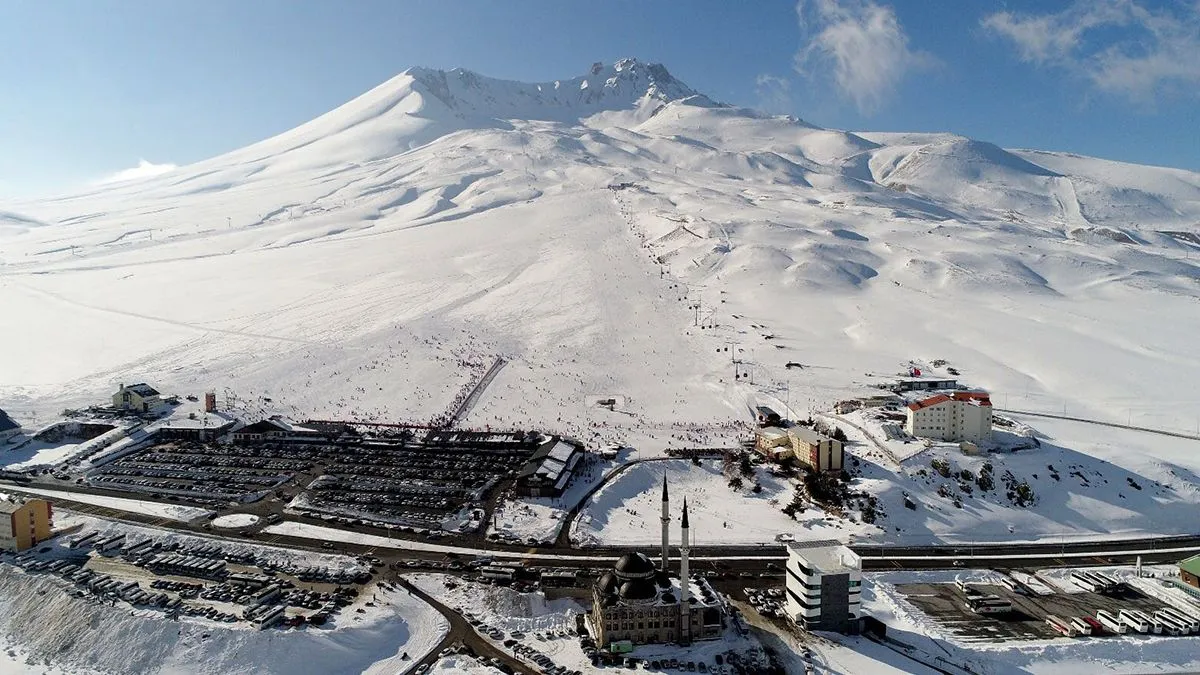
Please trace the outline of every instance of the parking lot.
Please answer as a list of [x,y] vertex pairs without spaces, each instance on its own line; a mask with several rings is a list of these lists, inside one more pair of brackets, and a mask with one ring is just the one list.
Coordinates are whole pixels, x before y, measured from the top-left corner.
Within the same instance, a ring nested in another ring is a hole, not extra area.
[[121,458],[90,474],[87,480],[93,487],[150,494],[176,496],[191,502],[209,504],[241,498],[258,493],[264,494],[287,483],[297,475],[315,468],[314,460],[309,453],[292,454],[272,448],[248,447],[183,441],[159,444]]
[[[97,488],[148,495],[156,498],[220,507],[232,501],[253,502],[272,494],[291,500],[290,509],[313,516],[378,525],[438,530],[457,515],[470,520],[472,508],[482,505],[501,481],[513,476],[538,446],[537,434],[435,430],[417,437],[408,432],[386,432],[367,436],[345,433],[332,437],[219,444],[194,441],[166,441],[132,453],[99,468],[80,479]],[[466,529],[483,525],[480,510]]]
[[262,628],[278,625],[323,624],[351,604],[363,585],[372,581],[375,560],[363,559],[337,567],[308,565],[243,549],[231,549],[219,542],[197,538],[151,537],[86,531],[54,544],[19,554],[5,554],[2,559],[34,574],[52,574],[74,585],[73,596],[107,602],[124,601],[136,607],[157,610],[171,617],[190,616],[223,623],[247,622]]
[[966,608],[966,594],[952,583],[913,583],[896,585],[896,589],[911,603],[951,632],[967,641],[1002,641],[1058,638],[1063,636],[1044,622],[1048,614],[1066,618],[1096,615],[1096,611],[1103,609],[1115,613],[1122,609],[1136,609],[1152,613],[1166,605],[1133,589],[1125,589],[1116,594],[1103,594],[1088,592],[1062,593],[1040,596],[1018,594],[1001,586],[973,582],[972,587],[986,594],[994,594],[1012,602],[1014,611],[1004,615],[982,616]]
[[306,486],[305,497],[296,504],[317,512],[357,514],[384,522],[416,527],[435,527],[464,508],[482,503],[499,481],[514,474],[537,447],[537,438],[514,434],[490,434],[474,432],[436,432],[419,441],[368,442],[338,447],[334,453],[321,453],[321,475]]

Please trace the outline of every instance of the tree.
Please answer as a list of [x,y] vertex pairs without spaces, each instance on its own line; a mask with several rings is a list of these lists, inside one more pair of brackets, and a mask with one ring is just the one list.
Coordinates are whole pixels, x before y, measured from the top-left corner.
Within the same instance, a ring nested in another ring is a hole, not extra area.
[[743,453],[740,459],[740,471],[742,476],[749,477],[753,475],[754,473],[749,454],[747,453]]
[[995,488],[992,472],[981,472],[976,479],[976,484],[981,491],[989,491]]
[[729,487],[736,491],[741,489],[744,485],[743,479],[739,476],[733,476],[728,482]]
[[808,494],[813,500],[833,506],[842,506],[844,499],[843,489],[835,474],[824,472],[808,472],[804,478],[804,484]]

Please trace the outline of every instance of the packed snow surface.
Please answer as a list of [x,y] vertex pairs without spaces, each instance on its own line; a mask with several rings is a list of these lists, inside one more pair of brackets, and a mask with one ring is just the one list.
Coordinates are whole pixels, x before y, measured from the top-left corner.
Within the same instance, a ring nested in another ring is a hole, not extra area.
[[16,492],[55,498],[60,498],[78,502],[130,512],[153,516],[182,522],[186,522],[209,515],[212,511],[196,507],[114,497],[78,492],[71,492],[22,486],[12,486],[8,488]]
[[[764,468],[757,468],[754,478],[745,478],[743,489],[735,490],[728,485],[719,460],[702,460],[698,467],[688,460],[666,460],[641,463],[627,470],[598,490],[582,511],[571,536],[574,541],[586,543],[658,545],[661,541],[661,486],[664,476],[668,483],[670,500],[670,540],[673,547],[680,543],[680,516],[685,498],[689,509],[689,530],[693,546],[727,543],[773,543],[783,534],[794,540],[826,540],[843,538],[862,528],[835,518],[816,508],[806,510],[793,520],[781,511],[793,499],[795,487],[790,479],[773,475]],[[756,480],[763,488],[756,494],[751,488]]]
[[235,528],[252,526],[259,522],[260,517],[252,514],[228,514],[230,515],[219,516],[211,521],[214,527],[225,528]]

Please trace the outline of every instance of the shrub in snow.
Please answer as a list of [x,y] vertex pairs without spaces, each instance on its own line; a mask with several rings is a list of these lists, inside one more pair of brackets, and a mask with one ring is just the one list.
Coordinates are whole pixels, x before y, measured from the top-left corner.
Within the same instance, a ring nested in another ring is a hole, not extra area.
[[940,458],[936,458],[931,461],[931,468],[943,477],[950,477],[951,469],[949,462],[947,460]]

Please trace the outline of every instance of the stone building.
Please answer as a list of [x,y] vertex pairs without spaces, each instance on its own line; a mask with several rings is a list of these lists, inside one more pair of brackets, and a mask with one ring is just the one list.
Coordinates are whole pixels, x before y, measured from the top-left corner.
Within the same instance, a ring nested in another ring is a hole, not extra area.
[[660,567],[640,552],[626,554],[619,559],[612,570],[604,573],[593,587],[593,607],[589,619],[597,644],[614,650],[622,644],[676,643],[686,645],[693,641],[720,638],[724,630],[725,602],[702,577],[692,578],[687,567],[690,544],[687,506],[685,500],[681,521],[680,567],[678,576],[668,571],[669,531],[669,506],[667,486],[664,479],[662,499],[662,517],[663,535]]

